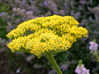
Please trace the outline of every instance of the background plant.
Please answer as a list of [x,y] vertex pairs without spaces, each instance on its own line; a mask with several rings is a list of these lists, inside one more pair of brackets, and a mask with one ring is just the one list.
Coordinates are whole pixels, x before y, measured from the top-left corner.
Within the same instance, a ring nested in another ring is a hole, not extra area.
[[[64,16],[69,15],[73,16],[76,20],[78,20],[80,24],[79,26],[83,26],[84,27],[89,31],[89,35],[88,38],[84,38],[81,40],[79,40],[73,44],[73,45],[69,51],[57,54],[55,57],[56,60],[60,66],[63,71],[64,74],[69,73],[67,74],[72,74],[76,72],[74,71],[77,65],[79,59],[82,59],[83,63],[87,69],[90,69],[90,73],[92,74],[95,73],[99,73],[99,65],[95,60],[94,56],[91,53],[90,55],[89,46],[89,42],[93,40],[94,39],[96,39],[97,44],[99,44],[99,28],[98,30],[99,24],[99,4],[98,6],[99,2],[98,0],[61,0],[41,0],[43,1],[37,0],[33,0],[35,1],[29,0],[9,0],[11,1],[5,0],[0,0],[0,53],[0,61],[4,60],[2,61],[4,62],[0,63],[0,66],[2,66],[2,70],[0,67],[0,71],[2,74],[7,73],[12,73],[14,74],[19,67],[22,65],[21,69],[20,74],[25,73],[33,74],[32,73],[33,68],[35,71],[33,72],[39,74],[39,72],[43,74],[51,74],[51,72],[54,73],[54,71],[49,68],[48,67],[48,63],[45,61],[47,61],[45,58],[37,59],[35,56],[28,54],[22,52],[13,54],[9,50],[6,46],[6,44],[11,40],[7,39],[6,34],[13,29],[17,27],[16,26],[22,22],[30,19],[35,18],[39,16],[46,16],[56,14]],[[22,57],[25,62],[24,61],[23,66],[20,59],[19,61],[20,56],[21,57]],[[1,65],[3,64],[7,65],[5,64],[8,63],[12,63],[7,66]],[[5,60],[8,60],[8,62],[3,61]],[[18,64],[16,67],[16,63]],[[3,58],[6,57],[6,59]],[[49,72],[46,71],[50,70],[49,71]],[[9,69],[4,69],[7,68]],[[33,61],[30,61],[31,60]],[[66,66],[63,66],[64,65]],[[3,70],[5,71],[2,71]]]

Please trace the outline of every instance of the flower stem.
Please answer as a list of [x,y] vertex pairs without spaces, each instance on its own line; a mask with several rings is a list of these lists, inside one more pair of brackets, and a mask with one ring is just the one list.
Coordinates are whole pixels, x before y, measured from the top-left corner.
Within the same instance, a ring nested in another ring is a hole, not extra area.
[[63,74],[56,62],[54,58],[51,53],[47,53],[47,51],[45,54],[47,58],[50,62],[53,67],[57,73],[58,74]]

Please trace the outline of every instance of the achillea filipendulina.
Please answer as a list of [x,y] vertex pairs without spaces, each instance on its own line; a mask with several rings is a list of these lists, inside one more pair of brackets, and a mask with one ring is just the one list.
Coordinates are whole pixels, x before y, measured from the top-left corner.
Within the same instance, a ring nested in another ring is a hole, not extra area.
[[[78,38],[87,37],[88,32],[85,28],[81,27],[78,27],[79,23],[71,16],[64,16],[64,17],[57,15],[52,15],[54,16],[42,17],[38,17],[38,18],[27,21],[21,24],[15,29],[11,31],[11,32],[7,34],[7,38],[8,36],[11,40],[12,38],[12,42],[11,42],[7,45],[11,50],[12,52],[19,51],[27,51],[38,56],[39,57],[40,57],[46,52],[51,52],[49,53],[54,54],[56,53],[65,51],[69,49],[75,41],[77,41]],[[31,33],[28,32],[31,31]]]

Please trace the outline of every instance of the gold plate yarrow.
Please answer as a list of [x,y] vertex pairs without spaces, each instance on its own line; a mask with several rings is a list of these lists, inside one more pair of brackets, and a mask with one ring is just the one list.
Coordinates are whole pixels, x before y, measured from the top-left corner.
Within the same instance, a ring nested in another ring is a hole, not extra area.
[[[51,52],[49,53],[54,54],[56,53],[65,51],[69,49],[72,45],[78,38],[87,37],[88,37],[88,32],[85,28],[81,27],[78,27],[79,23],[71,16],[64,16],[64,17],[57,15],[52,15],[54,16],[43,17],[39,17],[35,19],[30,20],[18,25],[18,27],[7,34],[7,37],[11,39],[12,39],[12,43],[11,41],[7,46],[11,49],[12,52],[19,51],[26,51],[35,55],[38,57],[40,57],[46,53],[44,52]],[[31,34],[29,34],[29,31],[31,31]]]

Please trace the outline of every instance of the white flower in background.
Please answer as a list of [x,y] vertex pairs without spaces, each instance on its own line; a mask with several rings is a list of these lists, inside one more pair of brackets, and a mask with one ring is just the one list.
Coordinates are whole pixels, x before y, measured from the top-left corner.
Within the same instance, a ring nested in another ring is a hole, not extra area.
[[21,69],[20,68],[16,70],[16,73],[19,73]]

